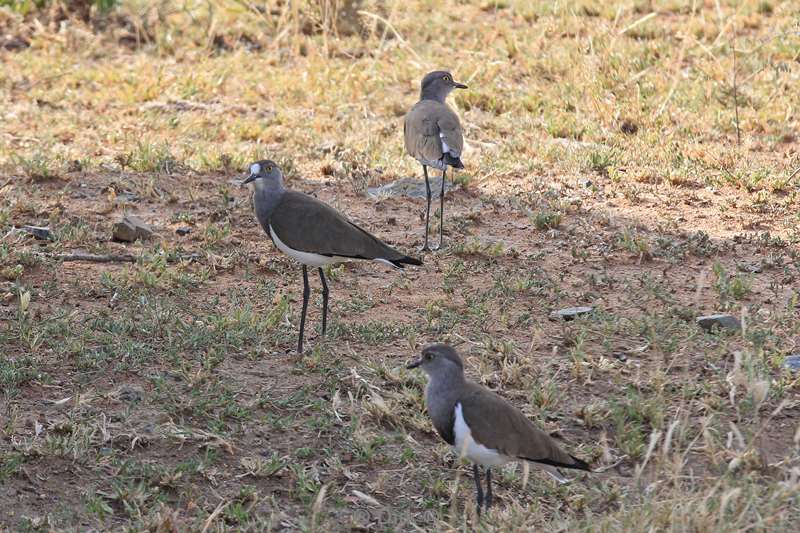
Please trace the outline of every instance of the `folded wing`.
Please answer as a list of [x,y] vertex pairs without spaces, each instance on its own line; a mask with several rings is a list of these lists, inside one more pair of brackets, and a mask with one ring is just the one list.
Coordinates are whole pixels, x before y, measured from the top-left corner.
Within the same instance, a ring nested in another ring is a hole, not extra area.
[[273,213],[269,224],[283,243],[295,250],[327,256],[371,260],[384,260],[400,268],[405,264],[421,264],[418,260],[411,258],[392,248],[347,219],[328,205],[310,196],[294,191],[287,191]]
[[404,137],[406,150],[413,157],[422,162],[436,166],[435,162],[442,162],[447,165],[464,168],[459,159],[463,148],[463,138],[458,117],[446,104],[431,100],[422,100],[415,105],[405,118],[404,127]]
[[461,400],[464,417],[472,432],[473,439],[489,448],[495,449],[506,456],[551,466],[576,469],[589,470],[589,465],[583,461],[574,457],[562,450],[552,438],[534,425],[516,408],[495,394],[475,386],[471,393]]

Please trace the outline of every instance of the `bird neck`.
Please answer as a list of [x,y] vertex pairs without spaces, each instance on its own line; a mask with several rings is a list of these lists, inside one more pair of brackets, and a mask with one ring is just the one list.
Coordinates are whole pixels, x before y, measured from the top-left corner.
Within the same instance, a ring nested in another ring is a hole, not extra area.
[[451,411],[459,395],[465,381],[463,373],[455,372],[447,372],[449,373],[437,374],[430,377],[426,391],[427,400],[429,408],[433,411],[439,411],[446,413]]
[[441,103],[445,103],[446,98],[449,93],[438,91],[433,88],[426,88],[421,90],[420,96],[420,100],[433,100]]
[[262,226],[268,231],[269,220],[276,207],[277,207],[286,191],[286,189],[281,181],[273,181],[257,180],[254,193],[254,202],[256,215]]

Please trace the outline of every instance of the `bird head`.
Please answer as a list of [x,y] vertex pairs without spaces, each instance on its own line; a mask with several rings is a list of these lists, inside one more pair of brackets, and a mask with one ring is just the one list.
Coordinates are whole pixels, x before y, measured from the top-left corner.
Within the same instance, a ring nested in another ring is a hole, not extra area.
[[256,186],[259,187],[259,181],[263,180],[263,183],[275,182],[276,183],[282,183],[283,174],[279,166],[274,162],[270,160],[261,160],[251,164],[249,168],[249,176],[240,185],[245,185],[252,182],[256,182]]
[[412,362],[407,365],[407,369],[420,368],[431,376],[441,374],[448,374],[450,373],[463,374],[463,364],[456,350],[448,344],[438,343],[426,346],[422,351],[420,358]]
[[439,100],[443,101],[454,89],[467,89],[467,85],[455,81],[450,73],[446,71],[434,71],[426,75],[421,82],[421,94],[424,96],[434,97]]

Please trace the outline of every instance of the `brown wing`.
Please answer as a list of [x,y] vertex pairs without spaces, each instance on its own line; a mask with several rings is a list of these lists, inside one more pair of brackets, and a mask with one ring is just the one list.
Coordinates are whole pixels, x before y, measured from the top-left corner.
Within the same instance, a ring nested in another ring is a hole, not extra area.
[[437,114],[437,124],[442,138],[449,148],[449,153],[455,158],[460,158],[463,148],[463,137],[458,116],[445,104],[441,104],[442,107]]
[[464,418],[472,433],[473,438],[479,443],[489,448],[495,449],[507,456],[550,465],[558,467],[588,469],[587,464],[563,451],[550,436],[535,426],[516,408],[499,396],[472,383],[469,392],[461,401]]
[[271,216],[269,223],[283,243],[295,250],[323,255],[363,259],[384,259],[391,262],[407,259],[405,255],[390,247],[366,231],[351,222],[335,210],[324,203],[310,196],[294,191],[287,191]]
[[434,161],[441,159],[443,155],[443,148],[442,139],[447,144],[450,154],[455,158],[460,157],[463,147],[463,138],[458,117],[446,104],[431,100],[421,100],[407,114],[404,121],[404,137],[406,150],[411,156],[421,160]]

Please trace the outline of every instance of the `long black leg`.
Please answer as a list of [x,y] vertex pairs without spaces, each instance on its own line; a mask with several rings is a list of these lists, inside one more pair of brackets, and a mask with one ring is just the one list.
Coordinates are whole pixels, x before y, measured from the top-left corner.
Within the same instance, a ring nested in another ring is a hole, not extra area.
[[303,295],[302,312],[301,316],[299,337],[298,344],[298,353],[303,353],[303,343],[304,331],[308,302],[310,294],[310,290],[307,269],[306,265],[302,265],[302,269],[304,286]]
[[443,242],[444,209],[445,186],[446,170],[446,165],[442,173],[442,180],[440,198],[440,218],[439,239],[439,243],[435,250],[441,249]]
[[486,485],[487,485],[486,489],[485,506],[487,510],[488,510],[492,503],[493,496],[492,495],[492,484],[491,471],[490,467],[486,467]]
[[481,509],[484,501],[484,497],[483,490],[481,484],[481,478],[477,464],[473,462],[473,476],[475,481],[476,489],[477,511],[479,516],[481,513]]
[[329,296],[329,292],[328,287],[324,273],[322,267],[319,267],[319,274],[323,289],[322,291],[323,301],[322,329],[322,335],[324,336],[326,332],[327,318]]
[[425,180],[427,205],[426,209],[425,228],[424,244],[421,250],[425,251],[429,250],[428,241],[429,221],[430,215],[430,211],[432,195],[430,185],[429,178],[426,165],[423,165],[423,169]]

